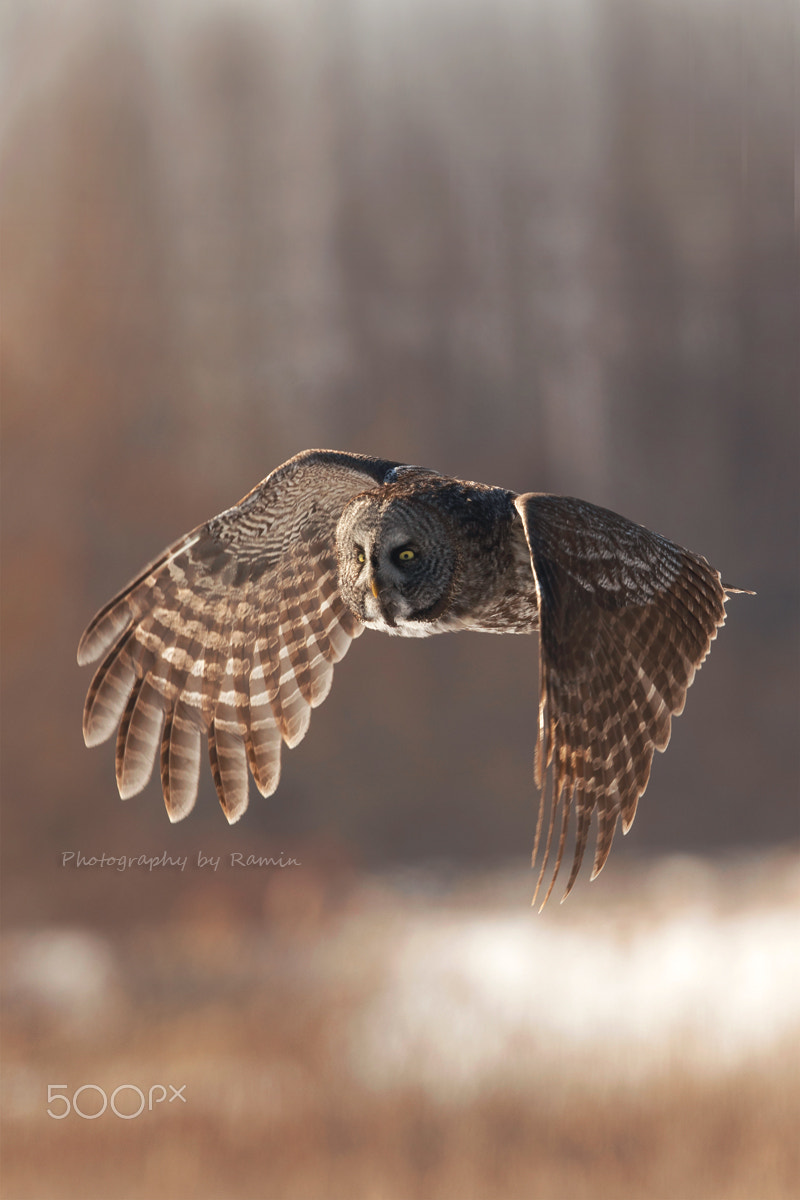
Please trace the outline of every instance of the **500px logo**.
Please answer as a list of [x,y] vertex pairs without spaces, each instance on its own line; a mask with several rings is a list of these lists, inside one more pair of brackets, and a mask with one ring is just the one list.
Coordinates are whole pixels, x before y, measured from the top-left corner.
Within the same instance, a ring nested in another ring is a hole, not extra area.
[[[95,1084],[85,1084],[76,1089],[70,1099],[67,1085],[48,1084],[48,1102],[47,1115],[56,1120],[63,1120],[72,1112],[85,1120],[93,1120],[103,1115],[109,1106],[114,1115],[125,1120],[135,1119],[145,1111],[152,1111],[154,1105],[165,1102],[171,1103],[179,1099],[183,1104],[188,1103],[184,1094],[186,1083],[179,1088],[168,1085],[171,1094],[167,1099],[167,1089],[161,1084],[151,1086],[146,1094],[137,1086],[125,1083],[115,1088],[109,1099],[104,1089]],[[119,1099],[121,1094],[127,1092],[134,1093],[135,1111],[125,1111],[131,1104],[129,1097],[123,1108]],[[88,1092],[98,1093],[100,1106],[92,1111],[95,1105],[81,1098]],[[58,1106],[59,1111],[53,1111],[53,1106]]]

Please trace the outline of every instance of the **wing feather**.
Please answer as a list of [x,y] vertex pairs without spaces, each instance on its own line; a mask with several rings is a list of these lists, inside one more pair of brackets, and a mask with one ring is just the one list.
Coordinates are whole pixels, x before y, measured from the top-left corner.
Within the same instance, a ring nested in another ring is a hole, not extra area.
[[540,641],[540,703],[535,775],[542,793],[534,854],[538,855],[550,767],[553,775],[550,823],[537,890],[543,879],[552,841],[556,807],[562,803],[561,834],[547,900],[560,868],[570,813],[575,810],[575,845],[566,896],[576,880],[587,843],[590,817],[596,813],[597,829],[592,879],[607,861],[618,819],[628,831],[648,782],[654,751],[667,748],[672,718],[683,710],[687,691],[725,619],[725,604],[730,590],[706,560],[612,512],[576,499],[529,493],[514,499],[530,555],[539,605]]
[[81,665],[100,659],[84,707],[84,737],[88,746],[98,744],[116,733],[116,770],[119,793],[125,798],[144,788],[158,756],[165,804],[171,821],[182,819],[194,806],[199,781],[202,732],[207,734],[209,760],[221,806],[230,823],[238,819],[248,806],[248,767],[262,795],[272,794],[279,780],[281,742],[295,747],[307,731],[311,708],[321,703],[330,689],[333,664],[341,659],[363,627],[341,600],[334,546],[336,526],[345,504],[357,494],[380,487],[397,463],[332,451],[305,451],[281,466],[232,508],[181,538],[161,554],[97,614],[82,637],[77,654]]
[[167,711],[161,745],[161,775],[162,789],[169,818],[173,823],[181,819],[191,811],[195,803],[199,784],[201,761],[202,727],[195,713],[180,699],[174,707]]

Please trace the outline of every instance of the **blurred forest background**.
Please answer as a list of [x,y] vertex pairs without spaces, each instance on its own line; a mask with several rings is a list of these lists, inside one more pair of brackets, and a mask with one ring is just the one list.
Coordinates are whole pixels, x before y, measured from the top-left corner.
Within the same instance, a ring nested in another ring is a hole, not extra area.
[[[759,593],[731,600],[728,621],[654,770],[636,825],[590,892],[580,885],[569,904],[588,907],[659,853],[763,857],[798,840],[798,492],[800,372],[792,6],[781,0],[35,0],[7,0],[0,14],[2,221],[3,783],[5,923],[15,937],[72,927],[127,947],[130,963],[148,961],[159,926],[181,946],[182,930],[206,927],[224,972],[240,926],[313,950],[326,937],[323,914],[353,892],[369,907],[362,871],[418,897],[474,868],[512,870],[514,904],[526,904],[536,805],[532,776],[537,690],[536,641],[475,635],[404,642],[367,633],[350,651],[300,748],[285,753],[281,789],[228,830],[205,769],[196,812],[175,828],[167,823],[157,781],[123,806],[114,785],[112,744],[88,753],[79,730],[88,674],[74,664],[79,635],[95,611],[170,540],[231,504],[290,455],[311,445],[372,453],[511,488],[577,495],[612,508],[706,555],[728,582]],[[304,870],[275,878],[61,868],[61,854],[227,854],[231,851],[296,856]],[[67,1043],[69,1028],[36,1027],[29,972],[15,994],[33,1025],[12,1026],[12,1055]],[[416,1177],[371,1192],[348,1176],[342,1195],[415,1195]],[[513,1115],[497,1116],[498,1146],[531,1140]],[[85,968],[105,997],[107,943]],[[276,1185],[275,1195],[335,1195],[330,1187]],[[449,1177],[420,1195],[471,1195]],[[408,1155],[429,1163],[430,1152],[411,1130]],[[43,1116],[37,1099],[30,1129],[33,1162]],[[43,1194],[20,1174],[13,1196]],[[597,1176],[587,1165],[570,1197]],[[82,1176],[74,1194],[95,1194]]]

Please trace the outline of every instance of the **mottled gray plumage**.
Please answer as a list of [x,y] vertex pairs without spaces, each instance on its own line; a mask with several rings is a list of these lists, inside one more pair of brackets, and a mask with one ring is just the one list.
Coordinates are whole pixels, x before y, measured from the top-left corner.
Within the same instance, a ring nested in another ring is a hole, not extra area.
[[592,813],[598,814],[593,878],[607,859],[618,816],[626,833],[647,784],[653,752],[667,746],[672,715],[682,711],[687,689],[725,618],[726,587],[706,560],[609,511],[582,501],[463,482],[420,468],[348,453],[310,449],[287,461],[235,506],[176,542],[98,613],[79,642],[78,661],[102,659],[85,700],[84,735],[87,746],[103,742],[116,731],[116,775],[123,799],[144,788],[159,754],[163,794],[171,821],[182,819],[195,804],[205,734],[216,789],[228,822],[238,821],[248,803],[248,769],[265,797],[278,787],[281,742],[294,747],[306,733],[311,711],[331,688],[332,668],[366,626],[406,637],[461,629],[505,633],[540,633],[540,698],[535,780],[542,792],[534,859],[542,836],[548,768],[552,767],[542,880],[558,824],[556,859],[548,897],[561,864],[572,810],[576,815],[575,849],[568,893],[580,868]]

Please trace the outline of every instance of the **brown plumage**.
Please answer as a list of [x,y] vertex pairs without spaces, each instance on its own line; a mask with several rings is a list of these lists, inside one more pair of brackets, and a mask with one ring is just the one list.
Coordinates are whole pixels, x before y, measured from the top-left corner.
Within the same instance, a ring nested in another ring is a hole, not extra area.
[[176,542],[98,613],[80,640],[78,662],[101,661],[87,695],[83,721],[86,745],[96,745],[116,733],[116,776],[123,799],[143,789],[159,756],[162,788],[170,821],[186,817],[196,799],[204,739],[221,807],[230,823],[239,819],[248,803],[248,773],[266,797],[279,785],[281,743],[295,747],[308,729],[310,710],[327,697],[335,664],[366,626],[405,637],[462,629],[540,634],[540,698],[535,777],[542,794],[533,861],[541,844],[546,806],[549,816],[537,892],[556,843],[550,894],[563,856],[571,815],[575,812],[575,851],[566,896],[580,869],[593,811],[598,815],[593,879],[607,860],[618,816],[626,833],[648,781],[653,752],[667,747],[672,716],[682,712],[687,690],[725,618],[726,587],[706,560],[609,511],[578,500],[533,493],[519,496],[504,489],[446,478],[433,471],[347,453],[312,449],[284,463],[235,506]]

